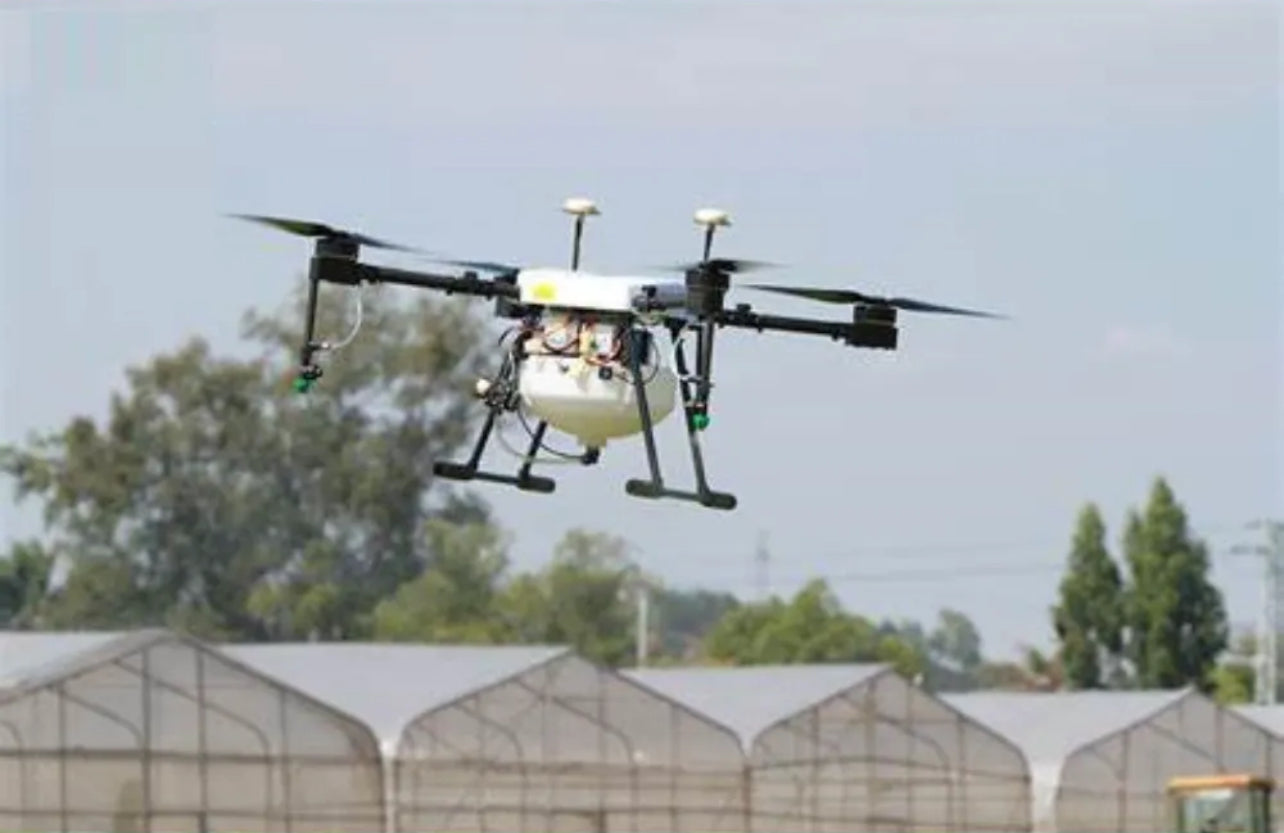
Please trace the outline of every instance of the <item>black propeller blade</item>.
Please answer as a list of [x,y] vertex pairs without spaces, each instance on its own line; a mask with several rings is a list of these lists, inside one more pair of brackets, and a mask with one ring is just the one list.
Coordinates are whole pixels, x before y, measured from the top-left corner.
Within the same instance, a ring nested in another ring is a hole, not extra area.
[[505,275],[518,273],[523,267],[515,265],[491,261],[442,259],[433,258],[433,262],[460,267],[477,271]]
[[296,235],[315,238],[347,240],[367,247],[424,254],[429,254],[423,250],[392,243],[370,237],[356,232],[335,228],[319,222],[263,215],[241,214],[229,214],[230,217],[266,225]]
[[710,267],[717,271],[731,274],[735,274],[766,269],[777,268],[777,264],[761,261],[733,258],[711,258],[707,261],[694,261],[686,263],[668,265],[660,268],[666,271],[683,273],[705,267]]
[[851,305],[860,304],[888,306],[907,311],[997,319],[1006,319],[1006,316],[994,313],[942,305],[906,298],[885,298],[850,290],[758,284],[750,284],[745,288],[790,295],[823,302]]

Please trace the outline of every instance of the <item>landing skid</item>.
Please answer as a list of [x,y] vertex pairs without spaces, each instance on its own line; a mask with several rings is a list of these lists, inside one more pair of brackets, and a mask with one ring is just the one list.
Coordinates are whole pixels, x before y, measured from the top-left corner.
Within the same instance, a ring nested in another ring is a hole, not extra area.
[[[497,473],[480,469],[480,461],[494,428],[498,416],[504,409],[502,405],[497,404],[491,406],[468,461],[464,463],[438,462],[433,465],[433,473],[441,478],[459,481],[477,480],[513,486],[523,491],[545,494],[554,493],[557,483],[551,478],[532,474],[531,469],[548,428],[547,421],[540,421],[531,433],[531,438],[523,461],[516,474]],[[585,465],[592,465],[598,461],[600,452],[596,449],[589,449],[579,459]]]
[[694,419],[695,413],[692,404],[691,383],[686,379],[687,369],[682,343],[675,338],[675,367],[681,379],[680,384],[684,418],[693,464],[696,486],[694,491],[672,489],[665,485],[661,474],[656,440],[640,364],[645,349],[640,331],[632,330],[631,334],[630,369],[641,421],[650,477],[646,479],[629,479],[624,486],[630,496],[648,499],[667,498],[697,503],[708,508],[731,510],[737,507],[737,499],[733,494],[712,490],[707,483],[702,452]]

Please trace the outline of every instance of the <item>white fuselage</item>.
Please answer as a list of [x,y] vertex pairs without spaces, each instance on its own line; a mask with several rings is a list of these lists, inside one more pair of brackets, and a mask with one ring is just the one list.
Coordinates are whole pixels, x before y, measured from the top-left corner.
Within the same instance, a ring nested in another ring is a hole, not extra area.
[[[684,286],[664,279],[602,276],[553,269],[525,270],[518,278],[522,302],[547,307],[543,320],[525,342],[518,378],[518,391],[527,410],[553,427],[576,438],[588,448],[602,448],[608,440],[638,434],[644,429],[628,356],[628,327],[620,325],[620,314],[634,311],[633,299],[650,287],[657,287],[660,297],[673,303]],[[673,411],[676,403],[677,379],[654,332],[646,355],[641,357],[641,373],[652,423],[660,423]]]

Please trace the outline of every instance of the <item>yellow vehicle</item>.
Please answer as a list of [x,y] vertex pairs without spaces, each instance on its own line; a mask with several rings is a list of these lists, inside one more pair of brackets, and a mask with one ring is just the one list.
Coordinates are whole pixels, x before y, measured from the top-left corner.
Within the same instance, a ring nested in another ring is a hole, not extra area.
[[1174,778],[1167,784],[1172,814],[1171,829],[1177,833],[1273,833],[1271,810],[1271,799],[1275,784],[1272,778],[1248,774],[1221,774]]

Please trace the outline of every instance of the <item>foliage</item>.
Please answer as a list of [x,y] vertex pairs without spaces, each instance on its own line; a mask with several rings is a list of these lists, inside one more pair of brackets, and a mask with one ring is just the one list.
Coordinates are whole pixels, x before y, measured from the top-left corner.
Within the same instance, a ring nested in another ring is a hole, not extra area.
[[1256,676],[1254,668],[1250,663],[1238,661],[1220,663],[1211,673],[1213,695],[1216,700],[1224,705],[1240,704],[1251,702],[1253,698]]
[[1206,546],[1189,531],[1186,514],[1165,478],[1154,479],[1144,511],[1129,510],[1123,536],[1124,559],[1129,573],[1123,578],[1105,546],[1105,526],[1096,507],[1090,503],[1081,510],[1053,618],[1067,686],[1074,688],[1123,687],[1173,689],[1191,684],[1208,693],[1231,684],[1239,670],[1218,670],[1218,660],[1229,645],[1229,626],[1221,592],[1210,579],[1210,564]]
[[889,662],[906,675],[913,677],[925,670],[926,658],[918,648],[894,634],[882,633],[867,619],[844,611],[824,581],[816,580],[808,584],[788,602],[775,598],[763,603],[742,605],[728,612],[713,628],[706,639],[705,652],[710,659],[721,663],[742,665],[808,663],[854,663]]
[[489,644],[514,638],[514,627],[496,614],[499,581],[508,563],[505,542],[494,527],[486,523],[472,522],[453,524],[440,519],[428,521],[427,530],[435,556],[429,567],[417,577],[400,585],[392,596],[380,602],[374,610],[373,637],[381,640],[476,644]]
[[1106,547],[1106,529],[1098,507],[1090,502],[1080,510],[1066,570],[1059,587],[1060,602],[1053,608],[1053,624],[1061,649],[1067,685],[1075,689],[1101,689],[1115,679],[1114,671],[1123,648],[1123,584],[1119,569]]
[[707,632],[725,615],[740,606],[740,601],[734,595],[700,589],[685,591],[660,587],[653,596],[653,608],[658,631],[658,646],[662,659],[693,659],[698,656],[702,640]]
[[509,621],[521,623],[521,641],[573,645],[583,656],[611,666],[627,665],[633,657],[635,612],[632,582],[643,580],[628,556],[628,545],[623,539],[603,533],[573,528],[556,546],[551,563],[538,573],[520,576],[506,587],[499,601],[499,613]]
[[973,622],[962,612],[947,608],[939,612],[937,626],[928,640],[928,645],[935,659],[951,663],[964,673],[969,674],[974,673],[983,661],[981,637]]
[[1210,692],[1213,686],[1212,673],[1221,654],[1228,647],[1229,629],[1222,594],[1209,578],[1210,565],[1206,546],[1189,532],[1185,512],[1164,478],[1155,479],[1144,513],[1130,511],[1125,534],[1125,553],[1133,579],[1127,595],[1128,651],[1138,687],[1171,688],[1193,685]]
[[[104,421],[78,416],[62,429],[2,451],[0,466],[16,483],[19,496],[40,499],[53,544],[72,568],[65,584],[47,601],[50,626],[109,627],[168,625],[213,638],[257,639],[358,636],[369,633],[371,611],[402,583],[418,575],[434,554],[423,524],[436,514],[475,516],[479,508],[436,486],[431,493],[448,498],[430,505],[431,460],[458,447],[468,432],[467,379],[480,363],[478,325],[455,305],[422,300],[405,306],[375,304],[366,317],[376,321],[333,362],[321,387],[307,397],[294,396],[285,383],[300,336],[294,315],[247,316],[245,333],[266,355],[248,359],[218,356],[199,338],[127,371],[127,390],[113,395]],[[322,332],[343,331],[344,315],[324,306]]]
[[12,545],[8,554],[0,563],[0,628],[11,630],[28,630],[35,629],[42,625],[45,602],[50,590],[56,558],[37,542],[21,542]]
[[436,559],[420,576],[402,585],[392,597],[379,604],[375,611],[374,638],[390,640],[487,644],[502,642],[569,645],[586,657],[612,667],[631,663],[635,641],[634,595],[629,592],[640,574],[627,555],[628,544],[615,536],[579,529],[570,529],[555,547],[551,562],[540,572],[507,575],[506,543],[490,524],[455,524],[432,522],[429,527],[435,539]]

